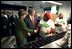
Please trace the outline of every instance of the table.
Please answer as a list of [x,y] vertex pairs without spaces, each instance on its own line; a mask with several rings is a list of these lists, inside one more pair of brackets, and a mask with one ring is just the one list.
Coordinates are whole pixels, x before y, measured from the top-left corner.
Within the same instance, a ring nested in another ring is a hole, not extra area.
[[[43,37],[36,41],[33,41],[27,44],[26,47],[27,48],[39,48],[48,44],[52,45],[49,43],[51,43],[61,38],[65,35],[65,32],[61,33],[60,33],[53,36],[51,36],[44,38]],[[59,47],[57,44],[56,47]]]
[[53,42],[50,42],[52,43],[39,47],[42,48],[60,48],[62,47],[56,44],[63,38],[57,40]]

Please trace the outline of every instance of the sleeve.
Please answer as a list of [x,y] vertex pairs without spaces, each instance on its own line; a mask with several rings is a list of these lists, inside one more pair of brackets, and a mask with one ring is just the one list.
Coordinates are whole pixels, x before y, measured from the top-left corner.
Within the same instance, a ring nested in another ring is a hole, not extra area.
[[38,27],[41,27],[41,22],[43,21],[40,21],[38,25]]
[[57,23],[58,19],[56,19],[54,24],[57,24],[58,22]]
[[31,29],[27,28],[25,22],[21,22],[21,26],[23,30],[24,28],[24,31],[32,33],[33,31],[33,29]]
[[55,26],[54,27],[54,23],[51,19],[50,24],[50,31],[51,33],[54,32]]
[[53,20],[52,22],[51,20],[51,28],[53,28],[54,30],[55,26]]

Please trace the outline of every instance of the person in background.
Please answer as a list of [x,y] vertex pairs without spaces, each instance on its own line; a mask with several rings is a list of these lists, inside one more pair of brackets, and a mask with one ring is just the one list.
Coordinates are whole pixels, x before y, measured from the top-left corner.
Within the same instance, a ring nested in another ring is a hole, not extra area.
[[68,35],[68,47],[71,48],[71,15],[68,20],[68,21],[67,25],[68,23],[67,27],[67,31],[66,35]]
[[40,29],[40,35],[44,37],[45,37],[50,34],[51,36],[53,32],[54,34],[54,30],[55,28],[54,23],[51,19],[51,14],[48,12],[44,14],[44,18],[41,20],[40,21],[38,25]]
[[38,15],[36,11],[36,16],[35,14],[37,22],[39,23],[41,19],[41,15]]
[[7,14],[5,10],[1,11],[1,38],[8,36],[9,36],[9,22]]
[[67,26],[67,22],[65,18],[64,18],[62,13],[60,13],[58,17],[57,19],[56,17],[55,24],[57,26],[62,26],[63,31],[66,31]]
[[11,34],[11,35],[15,35],[15,30],[16,32],[15,28],[16,24],[15,19],[13,14],[13,10],[9,17],[9,24],[10,30],[9,30]]
[[70,16],[67,21],[67,24],[71,24],[71,16]]
[[34,32],[26,33],[28,34],[27,38],[29,43],[30,42],[36,40],[37,34],[38,36],[37,32],[38,30],[37,25],[37,21],[35,17],[35,9],[34,8],[30,8],[28,11],[28,15],[26,16],[24,20],[26,24],[29,29],[36,30]]
[[65,48],[71,48],[71,25],[70,22],[67,26],[67,31],[63,38],[56,44],[60,46],[61,47],[65,47],[62,45],[66,45]]
[[16,29],[16,33],[15,33],[17,44],[17,45],[19,48],[23,48],[26,43],[27,45],[27,33],[30,32],[28,33],[35,31],[31,29],[28,29],[24,21],[26,15],[26,11],[24,9],[20,9],[18,13],[19,17],[17,20]]
[[[68,20],[68,24],[66,21],[67,25],[66,29],[67,29],[65,36],[64,34],[64,37],[56,44],[62,47],[64,46],[62,45],[66,45],[65,49],[66,48],[71,48],[71,16]],[[57,25],[59,25],[58,23]]]

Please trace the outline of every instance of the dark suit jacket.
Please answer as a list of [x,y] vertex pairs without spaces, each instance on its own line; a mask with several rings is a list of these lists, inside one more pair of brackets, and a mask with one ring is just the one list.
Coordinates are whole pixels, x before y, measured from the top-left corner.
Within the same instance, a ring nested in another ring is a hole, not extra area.
[[[0,33],[1,37],[4,37],[9,35],[9,22],[8,18],[7,18],[3,16],[3,18],[1,15],[1,32]],[[5,25],[5,29],[4,27]]]
[[33,26],[32,22],[29,16],[30,15],[27,15],[24,20],[26,24],[29,29],[36,29],[37,27],[37,22],[36,17],[34,17],[35,19],[36,26]]
[[[38,24],[36,16],[35,17],[34,16],[35,20],[34,22],[36,23],[36,26],[33,26],[33,24],[28,14],[24,19],[24,20],[26,24],[27,28],[34,30],[37,29],[37,24]],[[38,35],[38,33],[35,34],[34,32],[30,32],[31,34],[31,36],[27,36],[28,43],[29,42],[35,40]]]

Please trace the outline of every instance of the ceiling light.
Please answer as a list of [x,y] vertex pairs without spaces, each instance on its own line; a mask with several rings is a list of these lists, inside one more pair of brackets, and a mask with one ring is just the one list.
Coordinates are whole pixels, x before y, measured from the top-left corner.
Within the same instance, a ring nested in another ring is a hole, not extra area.
[[62,5],[62,3],[60,3],[53,1],[42,1],[42,3],[48,2],[49,3],[60,5]]

